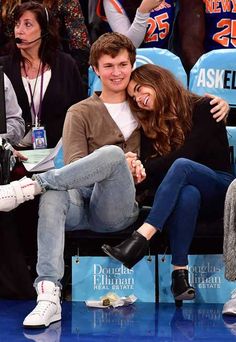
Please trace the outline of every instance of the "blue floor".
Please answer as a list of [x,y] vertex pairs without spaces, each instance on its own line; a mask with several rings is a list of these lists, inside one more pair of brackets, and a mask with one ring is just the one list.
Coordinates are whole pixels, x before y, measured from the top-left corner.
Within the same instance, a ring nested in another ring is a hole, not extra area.
[[210,341],[214,342],[223,341],[236,341],[236,318],[232,318],[224,321],[221,314],[222,304],[184,304],[183,308],[175,310],[174,304],[136,303],[129,307],[113,309],[95,309],[87,308],[84,303],[78,302],[63,302],[63,316],[62,321],[51,325],[48,329],[42,330],[27,330],[22,328],[22,323],[24,316],[34,307],[34,302],[30,301],[10,301],[0,300],[0,341],[32,341],[43,342],[76,341],[159,341],[163,342],[174,341]]

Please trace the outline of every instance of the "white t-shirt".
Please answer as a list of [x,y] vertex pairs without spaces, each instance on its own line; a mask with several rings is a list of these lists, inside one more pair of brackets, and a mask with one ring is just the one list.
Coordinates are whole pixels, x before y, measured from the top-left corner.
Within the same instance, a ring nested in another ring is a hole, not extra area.
[[112,118],[118,126],[124,137],[125,141],[129,138],[135,129],[137,128],[138,124],[131,111],[127,101],[124,102],[115,104],[105,103],[104,104]]

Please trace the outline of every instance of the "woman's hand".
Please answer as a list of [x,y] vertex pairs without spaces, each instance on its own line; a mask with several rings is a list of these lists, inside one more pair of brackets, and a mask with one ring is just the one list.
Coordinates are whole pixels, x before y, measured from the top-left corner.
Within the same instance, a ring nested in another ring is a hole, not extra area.
[[212,99],[210,102],[210,103],[213,107],[211,110],[212,115],[213,113],[213,118],[218,122],[222,121],[220,120],[224,120],[226,121],[230,108],[227,102],[221,98],[217,96],[210,94],[207,93],[206,96]]
[[18,151],[14,149],[13,154],[14,157],[19,159],[20,161],[24,161],[28,160],[28,158]]
[[134,176],[133,174],[135,184],[141,183],[146,177],[145,167],[144,169],[143,165],[140,160],[136,160],[131,163],[133,163],[134,171]]
[[125,155],[129,168],[134,179],[135,184],[137,183],[141,183],[146,177],[146,173],[144,168],[140,160],[137,159],[137,154],[132,152],[129,152],[125,154]]

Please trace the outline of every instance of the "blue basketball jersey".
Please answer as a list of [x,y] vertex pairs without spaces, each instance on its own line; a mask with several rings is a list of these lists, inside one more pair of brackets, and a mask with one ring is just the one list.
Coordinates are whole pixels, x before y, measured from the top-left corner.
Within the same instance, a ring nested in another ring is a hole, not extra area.
[[[156,8],[150,13],[150,17],[148,19],[148,25],[146,34],[143,42],[140,47],[150,47],[167,48],[172,29],[175,16],[175,8],[176,0],[165,0],[161,5]],[[126,14],[122,5],[124,0],[110,0],[116,10],[120,13]],[[99,0],[97,7],[97,13],[103,20],[107,20],[106,19],[103,7],[103,1]]]
[[236,0],[203,0],[205,7],[205,25],[206,29],[205,46],[206,51],[210,51],[215,49],[224,48],[236,48]]

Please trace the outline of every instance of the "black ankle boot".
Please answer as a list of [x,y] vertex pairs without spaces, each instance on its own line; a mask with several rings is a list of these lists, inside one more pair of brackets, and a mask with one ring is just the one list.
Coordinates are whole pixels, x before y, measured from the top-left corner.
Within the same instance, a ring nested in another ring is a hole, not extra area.
[[174,270],[172,273],[172,279],[171,290],[174,297],[176,306],[178,307],[182,306],[182,301],[185,300],[191,300],[195,298],[195,290],[194,288],[190,286],[188,279],[188,270],[186,269],[177,269],[179,270]]
[[108,255],[113,258],[123,263],[125,267],[131,269],[136,263],[142,259],[147,252],[149,244],[148,240],[146,238],[136,231],[134,231],[131,237],[127,239],[118,245],[113,247],[110,246],[105,244],[102,246],[102,250]]

